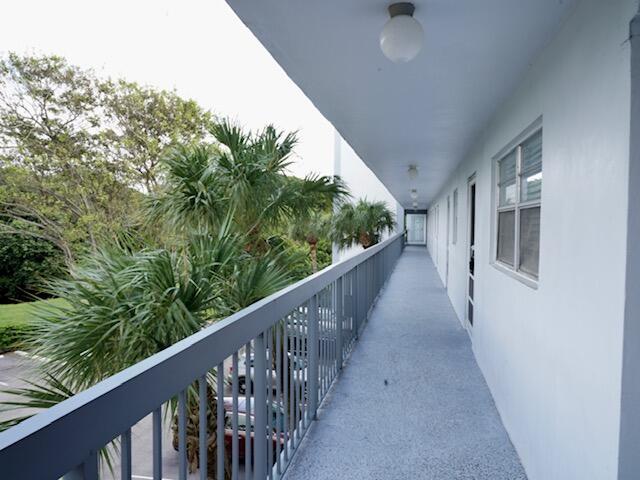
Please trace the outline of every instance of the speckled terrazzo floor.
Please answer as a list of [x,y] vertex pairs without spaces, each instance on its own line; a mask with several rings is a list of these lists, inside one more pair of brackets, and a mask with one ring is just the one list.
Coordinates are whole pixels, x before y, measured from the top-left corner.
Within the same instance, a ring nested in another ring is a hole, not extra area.
[[526,477],[517,455],[502,424],[485,381],[475,361],[468,336],[459,323],[425,248],[406,247],[355,349],[340,376],[322,405],[316,422],[312,426],[285,475],[285,479],[354,480],[364,479],[495,480],[522,480]]

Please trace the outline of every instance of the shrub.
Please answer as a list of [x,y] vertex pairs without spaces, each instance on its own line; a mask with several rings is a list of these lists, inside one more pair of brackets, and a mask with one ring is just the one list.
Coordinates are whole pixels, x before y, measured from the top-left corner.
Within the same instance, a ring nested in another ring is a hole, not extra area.
[[32,332],[33,330],[33,326],[29,324],[0,324],[0,353],[11,351],[23,348],[25,341]]
[[47,296],[42,288],[45,282],[52,277],[60,275],[63,267],[63,258],[61,252],[48,242],[32,237],[16,235],[0,235],[0,303],[9,303],[29,300],[33,300],[34,296],[43,297]]

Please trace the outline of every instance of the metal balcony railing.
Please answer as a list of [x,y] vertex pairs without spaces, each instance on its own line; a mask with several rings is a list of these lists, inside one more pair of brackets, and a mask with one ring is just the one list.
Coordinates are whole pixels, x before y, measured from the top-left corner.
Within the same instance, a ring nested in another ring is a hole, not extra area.
[[[132,426],[152,413],[153,437],[153,479],[162,479],[162,417],[171,401],[177,403],[179,479],[187,479],[188,461],[187,431],[196,431],[200,479],[225,478],[225,470],[232,478],[277,479],[282,476],[316,414],[317,409],[354,345],[380,292],[403,249],[403,235],[395,236],[347,260],[329,267],[177,343],[171,347],[0,434],[0,477],[7,480],[80,479],[97,479],[100,475],[100,452],[115,440],[121,479],[132,479]],[[213,427],[208,415],[214,412],[218,415]],[[231,371],[225,380],[225,365],[231,363]],[[225,386],[232,391],[225,403]],[[208,454],[216,461],[206,462]]]

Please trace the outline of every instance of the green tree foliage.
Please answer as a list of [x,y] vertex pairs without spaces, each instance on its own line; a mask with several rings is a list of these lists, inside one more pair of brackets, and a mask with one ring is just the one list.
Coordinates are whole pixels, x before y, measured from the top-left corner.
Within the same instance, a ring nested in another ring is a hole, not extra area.
[[0,217],[5,220],[0,226],[2,233],[27,235],[48,241],[62,251],[67,265],[71,267],[82,253],[88,250],[96,251],[101,241],[112,240],[138,223],[143,191],[155,188],[158,180],[157,164],[167,148],[178,142],[198,142],[205,138],[210,116],[191,101],[182,99],[172,92],[158,91],[122,81],[102,81],[89,71],[72,66],[60,57],[26,57],[10,54],[0,61]]
[[385,202],[370,202],[365,199],[360,199],[356,204],[350,203],[343,204],[334,216],[332,238],[340,247],[349,247],[360,244],[365,249],[378,243],[383,233],[392,230],[396,226],[394,215]]
[[81,390],[132,365],[198,331],[215,320],[222,318],[286,286],[291,279],[273,256],[264,256],[257,259],[243,251],[244,239],[225,231],[216,236],[193,235],[183,251],[160,249],[130,253],[119,250],[101,250],[84,264],[75,269],[70,279],[55,282],[51,288],[66,302],[42,310],[32,342],[35,353],[49,359],[46,368],[49,373],[75,390]]
[[[287,171],[297,139],[294,133],[285,134],[270,126],[253,134],[228,121],[214,121],[193,102],[183,100],[170,92],[159,92],[124,82],[104,82],[56,57],[26,58],[10,55],[0,63],[0,233],[27,235],[61,249],[70,268],[69,277],[49,283],[49,291],[64,300],[41,310],[30,339],[30,349],[48,360],[39,364],[43,381],[17,392],[17,401],[3,403],[8,410],[21,406],[43,409],[124,369],[287,285],[299,274],[290,267],[300,256],[289,239],[273,240],[295,222],[305,223],[308,236],[322,233],[311,228],[317,211],[327,211],[335,200],[348,196],[342,180],[313,174],[301,179],[290,176]],[[328,241],[319,237],[314,243],[314,254],[320,264],[328,262]],[[197,445],[197,428],[188,424],[189,445]],[[189,458],[197,465],[197,447],[190,447]],[[0,430],[18,422],[15,418],[0,426]],[[215,437],[208,453],[215,459]],[[189,388],[189,406],[196,392]],[[197,419],[197,411],[191,411],[188,417]]]
[[208,130],[212,122],[211,114],[202,110],[195,101],[183,99],[174,93],[141,86],[135,83],[121,80],[107,83],[108,93],[106,97],[105,111],[111,127],[107,134],[113,157],[126,163],[133,184],[142,186],[145,192],[152,192],[157,189],[161,180],[159,165],[168,148],[177,145],[197,144],[210,137]]
[[297,139],[294,133],[284,134],[270,125],[260,132],[253,134],[225,120],[213,125],[211,132],[218,142],[217,146],[187,147],[176,148],[165,160],[166,170],[166,185],[154,198],[151,207],[153,220],[162,221],[174,231],[188,231],[194,228],[217,231],[221,223],[230,215],[232,225],[237,232],[248,236],[247,249],[263,249],[270,232],[285,228],[289,222],[308,217],[313,211],[349,194],[341,179],[328,176],[310,175],[302,179],[287,175],[287,169],[291,162],[291,155]]
[[318,245],[321,240],[329,236],[331,225],[331,219],[329,215],[324,212],[317,210],[292,223],[289,232],[291,237],[298,241],[306,242],[309,247],[312,274],[318,271]]
[[60,275],[64,269],[61,256],[58,251],[51,243],[37,238],[14,235],[0,235],[0,304],[31,300],[36,296],[41,296],[43,287],[47,279]]

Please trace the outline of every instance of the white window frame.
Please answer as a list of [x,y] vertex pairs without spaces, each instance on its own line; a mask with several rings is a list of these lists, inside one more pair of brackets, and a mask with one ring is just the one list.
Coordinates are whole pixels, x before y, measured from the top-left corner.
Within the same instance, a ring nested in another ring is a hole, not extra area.
[[[522,146],[528,139],[542,131],[542,118],[540,117],[493,157],[493,178],[492,185],[493,193],[492,218],[491,264],[500,271],[510,276],[532,288],[537,289],[540,279],[540,270],[537,277],[519,269],[520,241],[520,211],[528,208],[539,207],[542,213],[542,198],[532,201],[522,202],[520,197],[522,164]],[[498,230],[499,212],[514,211],[515,230],[514,235],[514,262],[513,266],[498,260]],[[499,175],[499,166],[501,161],[516,150],[515,203],[510,205],[500,206]],[[542,171],[544,171],[544,157],[542,163]],[[543,141],[543,156],[544,154],[544,139]]]

